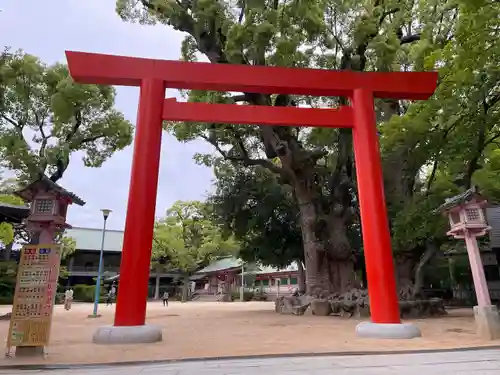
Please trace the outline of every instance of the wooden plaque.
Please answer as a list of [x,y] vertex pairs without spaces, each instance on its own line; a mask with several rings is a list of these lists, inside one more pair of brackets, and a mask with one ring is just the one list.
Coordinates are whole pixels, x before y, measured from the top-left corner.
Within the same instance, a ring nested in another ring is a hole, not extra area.
[[60,245],[41,245],[27,245],[23,246],[17,274],[17,280],[8,336],[7,341],[7,347],[20,346],[47,346],[49,341],[53,310],[56,295],[60,264]]

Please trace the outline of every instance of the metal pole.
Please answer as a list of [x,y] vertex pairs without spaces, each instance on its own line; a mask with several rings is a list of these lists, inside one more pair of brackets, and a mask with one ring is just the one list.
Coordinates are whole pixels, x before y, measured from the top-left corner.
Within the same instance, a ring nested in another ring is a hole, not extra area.
[[104,242],[105,238],[106,226],[108,215],[104,214],[104,220],[102,232],[101,246],[100,253],[98,273],[95,290],[94,304],[93,309],[93,316],[97,318],[99,300],[100,294],[100,290],[101,278],[103,263]]
[[242,263],[241,270],[241,279],[240,296],[240,301],[243,302],[244,300],[244,263]]

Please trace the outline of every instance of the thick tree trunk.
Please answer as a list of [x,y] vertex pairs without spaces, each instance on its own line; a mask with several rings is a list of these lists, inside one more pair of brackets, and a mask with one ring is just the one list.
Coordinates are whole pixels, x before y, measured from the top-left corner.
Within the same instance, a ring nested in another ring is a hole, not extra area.
[[327,254],[328,262],[328,270],[329,288],[330,292],[335,292],[342,293],[354,288],[359,288],[361,285],[360,280],[356,280],[355,259],[347,234],[347,225],[342,213],[338,214],[330,217],[328,228],[329,239],[328,240],[329,246]]
[[306,293],[306,275],[305,270],[303,264],[301,260],[299,260],[297,261],[298,269],[298,287],[299,293],[303,294]]
[[302,234],[304,249],[304,253],[306,273],[306,294],[312,294],[317,289],[323,289],[323,282],[319,268],[319,254],[324,252],[323,244],[319,241],[315,234],[315,225],[317,218],[315,207],[311,201],[299,201],[301,230]]
[[[408,288],[413,286],[414,282],[414,273],[416,265],[418,259],[410,252],[403,252],[395,255],[396,278],[398,290]],[[413,249],[413,253],[418,250]]]
[[11,257],[12,250],[14,243],[15,242],[11,242],[11,243],[5,246],[4,251],[4,259],[5,261],[9,261]]
[[155,300],[159,300],[160,298],[160,277],[158,273],[157,272],[156,279],[154,297]]
[[[315,206],[311,201],[298,197],[300,211],[301,215],[300,219],[302,235],[304,244],[306,275],[306,290],[307,294],[316,295],[322,295],[335,292],[344,292],[359,285],[355,280],[354,261],[347,237],[345,224],[335,219],[329,223],[328,228],[319,229],[318,220],[319,216]],[[325,230],[328,236],[324,236]],[[318,234],[323,236],[319,238]]]
[[347,291],[353,288],[359,288],[361,283],[356,280],[356,275],[354,267],[354,262],[349,259],[344,261],[338,260],[334,261],[330,261],[328,269],[329,271],[330,291],[333,292],[342,293]]
[[420,259],[420,260],[415,269],[415,282],[413,290],[413,298],[415,299],[422,298],[426,298],[422,294],[422,290],[424,279],[423,269],[433,258],[439,250],[439,244],[435,241],[431,240],[426,244],[426,248]]
[[185,276],[183,279],[182,291],[181,298],[181,302],[183,302],[183,303],[188,301],[189,293],[189,282],[190,284],[189,276]]

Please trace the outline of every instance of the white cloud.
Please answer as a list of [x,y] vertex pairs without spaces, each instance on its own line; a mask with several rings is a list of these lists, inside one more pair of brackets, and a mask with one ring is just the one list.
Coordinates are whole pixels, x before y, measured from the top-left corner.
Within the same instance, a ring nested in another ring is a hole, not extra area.
[[[3,43],[15,49],[21,48],[48,63],[64,60],[64,50],[73,50],[164,59],[175,59],[179,57],[182,34],[164,26],[147,26],[125,23],[114,13],[115,0],[47,0],[43,1],[23,0],[10,1],[0,0],[0,33]],[[101,169],[84,168],[80,155],[73,155],[69,168],[61,182],[64,187],[82,197],[88,204],[83,207],[70,207],[68,223],[78,226],[99,227],[102,223],[101,208],[109,208],[113,210],[108,222],[110,229],[123,229],[126,211],[132,154],[132,146],[114,155]],[[160,217],[175,200],[202,199],[209,188],[213,176],[211,170],[196,165],[192,159],[195,152],[212,152],[211,148],[204,142],[180,143],[164,132],[163,140],[156,215]],[[116,107],[130,120],[135,123],[138,99],[138,89],[119,87],[117,91]],[[169,91],[166,96],[178,96],[175,92]]]

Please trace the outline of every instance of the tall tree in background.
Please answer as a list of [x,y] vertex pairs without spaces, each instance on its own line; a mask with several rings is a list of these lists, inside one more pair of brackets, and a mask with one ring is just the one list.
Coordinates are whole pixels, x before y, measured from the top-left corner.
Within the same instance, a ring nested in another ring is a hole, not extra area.
[[[117,11],[124,19],[165,23],[187,34],[182,50],[184,59],[191,61],[196,58],[195,52],[201,52],[213,63],[230,63],[254,65],[270,65],[357,70],[394,70],[411,69],[413,64],[409,59],[411,44],[422,40],[421,31],[427,27],[429,35],[433,34],[432,27],[441,27],[442,12],[432,14],[426,10],[432,7],[432,1],[409,4],[399,1],[362,1],[339,0],[281,1],[277,0],[241,1],[191,1],[117,0]],[[355,217],[355,182],[351,133],[347,130],[303,129],[282,127],[218,126],[214,124],[177,124],[169,128],[180,140],[187,141],[200,137],[211,143],[225,159],[246,166],[262,166],[279,176],[281,183],[290,185],[300,212],[300,227],[303,240],[309,292],[318,288],[334,291],[343,291],[355,285],[353,252],[347,232]],[[317,99],[244,93],[235,97],[224,93],[189,92],[189,100],[233,103],[239,101],[255,105],[291,106],[302,101],[314,106],[346,104],[346,99],[332,98]],[[276,156],[280,163],[273,163],[268,159]],[[205,157],[206,165],[214,162]]]
[[[231,63],[253,65],[271,65],[364,71],[405,71],[440,69],[440,84],[433,100],[418,104],[407,101],[382,100],[376,101],[377,115],[380,122],[386,193],[395,247],[399,254],[410,254],[409,269],[411,273],[436,250],[444,239],[442,222],[432,211],[442,198],[472,184],[474,180],[481,181],[492,192],[497,190],[490,177],[496,172],[496,129],[498,110],[498,81],[496,77],[498,64],[499,3],[490,1],[418,0],[409,2],[397,0],[321,0],[299,1],[265,0],[244,1],[202,0],[117,0],[117,11],[125,20],[166,24],[187,34],[182,47],[183,59],[190,61],[196,60],[196,52],[201,52],[213,63]],[[354,285],[353,245],[348,232],[358,220],[351,133],[347,130],[313,129],[206,124],[170,124],[169,129],[181,142],[201,137],[214,146],[221,158],[243,168],[266,168],[275,175],[280,184],[289,185],[299,213],[299,223],[304,249],[309,292],[316,288],[342,291]],[[224,93],[190,91],[186,94],[191,101],[283,106],[305,104],[313,106],[334,106],[347,103],[345,98],[308,98],[244,93],[234,96]],[[197,160],[211,166],[219,162],[216,158],[200,154]]]
[[191,275],[202,267],[206,266],[212,260],[219,256],[235,255],[238,250],[236,242],[231,239],[224,239],[220,228],[212,223],[208,218],[207,206],[203,203],[196,201],[183,202],[178,200],[167,212],[166,217],[155,224],[154,239],[152,246],[152,259],[158,261],[164,258],[170,268],[181,272],[183,283],[182,302],[187,301],[188,297],[189,279]]
[[422,280],[422,268],[439,250],[446,241],[445,234],[446,222],[432,211],[446,198],[477,184],[482,193],[495,202],[500,198],[500,184],[497,177],[499,170],[500,140],[500,46],[497,41],[500,37],[500,3],[485,1],[458,1],[436,3],[436,11],[447,15],[447,21],[442,25],[443,32],[427,39],[427,44],[420,43],[421,50],[414,62],[418,69],[439,69],[440,79],[435,95],[429,100],[409,106],[402,117],[394,117],[382,127],[382,149],[391,175],[387,174],[386,186],[393,187],[387,191],[393,221],[393,238],[396,250],[405,258],[410,258],[410,271],[415,271],[411,282],[415,282],[414,292],[418,293]]
[[215,191],[209,198],[208,202],[213,208],[211,217],[223,226],[225,232],[229,235],[234,235],[240,244],[240,256],[245,262],[252,263],[257,262],[261,264],[281,268],[288,266],[293,262],[297,263],[300,273],[300,289],[305,291],[305,277],[302,265],[304,258],[303,246],[299,222],[299,215],[298,208],[293,198],[293,190],[287,185],[281,185],[274,174],[264,167],[247,167],[221,160],[215,166]]
[[68,167],[70,155],[78,151],[83,152],[83,160],[86,166],[98,167],[111,156],[114,151],[123,149],[132,142],[132,126],[121,113],[114,109],[115,91],[112,87],[106,86],[75,84],[69,75],[66,65],[58,64],[47,66],[35,57],[20,51],[12,53],[6,50],[2,56],[0,67],[0,151],[1,165],[16,172],[21,180],[29,180],[46,173],[55,182],[61,178]]
[[[14,171],[18,178],[2,181],[2,202],[22,204],[21,200],[11,194],[21,185],[46,173],[54,183],[61,178],[68,167],[71,154],[79,151],[83,153],[84,165],[92,167],[98,167],[111,156],[114,151],[121,150],[132,142],[132,126],[121,113],[114,109],[115,91],[112,87],[93,85],[78,85],[73,82],[65,65],[59,64],[48,66],[35,57],[20,51],[11,53],[7,48],[0,57],[0,167]],[[23,225],[17,226],[13,232],[11,225],[2,223],[3,242],[8,248],[4,256],[9,258],[15,234],[20,243],[29,241],[29,235]],[[56,242],[62,245],[62,258],[69,256],[75,249],[75,241],[62,233],[56,238]]]

